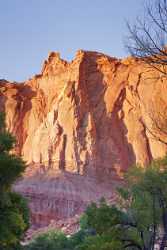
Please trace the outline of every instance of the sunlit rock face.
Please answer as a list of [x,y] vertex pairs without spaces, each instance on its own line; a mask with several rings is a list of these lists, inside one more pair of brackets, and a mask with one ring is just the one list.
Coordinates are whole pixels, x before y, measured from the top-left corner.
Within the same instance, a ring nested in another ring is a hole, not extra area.
[[92,200],[96,200],[103,196],[112,197],[113,188],[122,174],[131,165],[135,163],[146,164],[152,159],[165,155],[167,150],[167,130],[165,126],[167,111],[167,82],[163,75],[136,59],[130,58],[119,60],[96,52],[78,51],[74,60],[70,63],[61,59],[58,53],[52,52],[44,63],[41,74],[35,76],[31,79],[21,84],[8,82],[0,79],[0,109],[6,111],[6,118],[7,128],[17,137],[16,153],[22,156],[29,166],[26,172],[24,180],[18,183],[15,188],[29,198],[34,223],[41,225],[49,223],[53,219],[57,219],[72,216],[82,210]]

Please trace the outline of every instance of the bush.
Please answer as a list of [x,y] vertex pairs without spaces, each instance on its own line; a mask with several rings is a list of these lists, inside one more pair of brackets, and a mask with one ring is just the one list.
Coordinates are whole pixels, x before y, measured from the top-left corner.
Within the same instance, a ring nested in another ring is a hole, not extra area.
[[29,245],[25,247],[25,250],[71,250],[71,243],[69,239],[61,232],[56,231],[52,230],[44,234],[41,234],[35,238],[34,239]]

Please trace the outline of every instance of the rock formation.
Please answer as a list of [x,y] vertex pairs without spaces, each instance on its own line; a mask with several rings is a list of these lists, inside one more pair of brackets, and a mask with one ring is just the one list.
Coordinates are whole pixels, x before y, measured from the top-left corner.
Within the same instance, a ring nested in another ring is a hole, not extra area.
[[37,75],[23,83],[11,83],[0,79],[0,109],[6,111],[6,118],[7,128],[17,137],[16,153],[22,155],[28,166],[24,179],[17,183],[15,189],[22,193],[30,199],[30,205],[32,212],[32,220],[37,225],[46,225],[53,219],[67,218],[81,212],[91,200],[98,200],[101,196],[112,197],[114,187],[125,170],[134,163],[147,164],[151,159],[163,156],[167,153],[167,83],[165,77],[159,72],[149,67],[139,60],[131,57],[123,60],[119,60],[105,55],[101,53],[85,51],[78,51],[73,61],[69,62],[62,60],[59,54],[52,52],[44,63],[41,74]]

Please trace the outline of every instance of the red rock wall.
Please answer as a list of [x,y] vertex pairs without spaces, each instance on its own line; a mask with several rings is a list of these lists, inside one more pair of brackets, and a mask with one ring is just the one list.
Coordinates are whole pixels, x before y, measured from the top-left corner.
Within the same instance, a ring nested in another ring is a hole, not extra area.
[[[28,180],[21,187],[20,191],[27,194],[33,200],[34,192],[36,195],[32,207],[38,199],[43,200],[42,196],[46,191],[39,182],[38,191],[31,190],[39,175],[46,173],[46,183],[50,183],[50,179],[57,175],[57,170],[86,176],[90,178],[97,177],[98,181],[114,182],[129,166],[135,163],[146,164],[152,159],[165,155],[167,150],[167,132],[165,128],[167,113],[167,83],[163,75],[135,59],[131,58],[120,60],[95,52],[78,51],[73,61],[69,63],[61,59],[58,53],[51,53],[48,59],[44,64],[41,74],[21,84],[7,82],[3,80],[0,81],[0,108],[6,111],[8,128],[17,138],[16,152],[22,155],[29,165],[26,175]],[[56,218],[59,214],[56,209],[67,205],[53,205],[52,200],[56,200],[59,194],[53,199],[48,188],[48,196],[52,203],[43,209],[39,204],[39,212],[46,216]],[[80,188],[78,192],[74,182],[71,192],[75,193],[73,200],[77,203]],[[93,199],[101,196],[96,194],[96,184],[92,184]],[[86,203],[86,195],[82,193],[79,203]],[[87,188],[87,182],[81,180],[81,187],[89,192]],[[69,194],[66,190],[63,194],[67,202]],[[54,206],[52,214],[49,206]],[[102,187],[101,194],[106,194]],[[63,212],[64,217],[70,212]]]

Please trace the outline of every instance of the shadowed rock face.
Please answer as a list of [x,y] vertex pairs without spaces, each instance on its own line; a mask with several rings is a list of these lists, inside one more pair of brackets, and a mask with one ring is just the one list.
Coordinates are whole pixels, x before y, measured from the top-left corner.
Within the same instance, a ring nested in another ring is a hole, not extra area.
[[[21,84],[11,83],[4,80],[0,80],[0,109],[6,111],[6,120],[8,129],[16,136],[18,142],[15,149],[16,153],[22,155],[29,165],[24,180],[18,183],[15,188],[29,197],[34,221],[38,224],[43,220],[46,225],[52,219],[72,216],[85,207],[90,200],[97,200],[101,196],[112,196],[112,188],[126,169],[134,163],[146,164],[153,158],[164,156],[167,150],[167,128],[165,131],[165,119],[167,112],[167,82],[159,72],[155,71],[134,58],[119,60],[96,52],[78,51],[73,61],[69,63],[61,59],[58,53],[51,53],[44,64],[41,74]],[[102,182],[108,183],[112,186],[109,193],[108,186],[104,187]],[[89,200],[86,194],[90,192]]]

